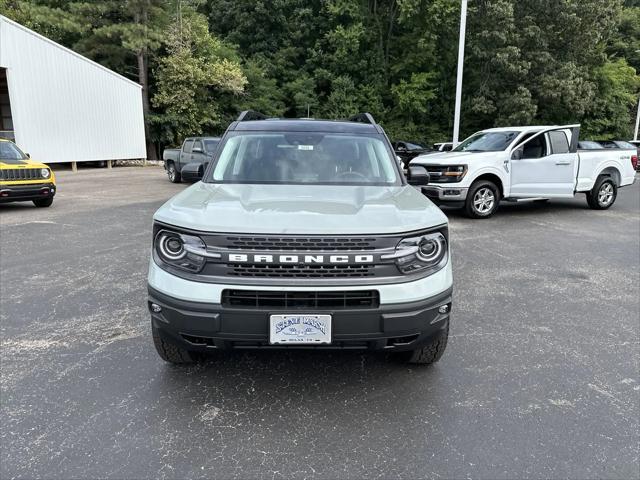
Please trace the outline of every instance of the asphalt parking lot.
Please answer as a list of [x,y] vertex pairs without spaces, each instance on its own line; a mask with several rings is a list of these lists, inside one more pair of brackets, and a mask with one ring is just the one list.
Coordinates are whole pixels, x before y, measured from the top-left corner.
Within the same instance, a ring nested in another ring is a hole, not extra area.
[[0,313],[1,337],[0,478],[362,478],[636,478],[640,477],[640,180],[622,191],[610,211],[590,211],[583,199],[503,207],[493,219],[474,222],[449,211],[454,254],[455,298],[451,340],[442,361],[430,368],[407,366],[379,355],[350,352],[237,352],[219,354],[196,366],[178,367],[162,363],[152,345],[145,301],[152,214],[165,200],[186,186],[169,184],[160,167],[59,172],[59,192],[51,209],[36,209],[29,203],[0,206]]

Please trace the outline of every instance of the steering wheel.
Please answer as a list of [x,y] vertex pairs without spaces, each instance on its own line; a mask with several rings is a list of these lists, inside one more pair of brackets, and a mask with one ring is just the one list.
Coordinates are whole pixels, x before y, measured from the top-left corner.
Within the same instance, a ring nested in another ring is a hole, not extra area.
[[346,172],[342,172],[335,176],[336,179],[342,178],[346,178],[345,179],[350,176],[354,178],[361,179],[362,179],[368,182],[369,178],[361,173],[352,171],[348,171]]

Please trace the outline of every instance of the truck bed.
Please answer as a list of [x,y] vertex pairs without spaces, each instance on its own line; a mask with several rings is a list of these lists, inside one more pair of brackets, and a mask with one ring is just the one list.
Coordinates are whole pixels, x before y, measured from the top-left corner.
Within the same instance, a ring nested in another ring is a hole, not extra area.
[[578,150],[579,160],[577,175],[576,188],[576,192],[585,192],[591,190],[595,184],[596,178],[595,173],[599,174],[605,171],[613,175],[617,182],[618,186],[625,186],[633,183],[635,175],[635,170],[632,165],[631,156],[637,156],[637,151],[630,149],[595,149],[593,150]]
[[168,161],[166,160],[171,160],[178,161],[179,159],[181,149],[164,149],[163,154],[163,160]]

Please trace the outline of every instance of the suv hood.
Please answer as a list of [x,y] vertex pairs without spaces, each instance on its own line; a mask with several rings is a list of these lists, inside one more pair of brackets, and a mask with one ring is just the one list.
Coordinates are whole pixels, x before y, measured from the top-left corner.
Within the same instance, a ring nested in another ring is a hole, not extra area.
[[453,165],[464,164],[468,162],[488,158],[493,158],[504,152],[443,152],[434,154],[417,156],[409,163],[412,165]]
[[40,162],[35,161],[31,159],[21,160],[4,160],[0,159],[0,169],[5,169],[28,168],[48,168],[47,165]]
[[267,185],[245,184],[215,184],[198,182],[166,202],[154,215],[155,220],[167,224],[200,231],[232,233],[345,234],[378,234],[407,232],[433,227],[447,223],[447,217],[421,193],[411,186],[386,187],[376,186]]

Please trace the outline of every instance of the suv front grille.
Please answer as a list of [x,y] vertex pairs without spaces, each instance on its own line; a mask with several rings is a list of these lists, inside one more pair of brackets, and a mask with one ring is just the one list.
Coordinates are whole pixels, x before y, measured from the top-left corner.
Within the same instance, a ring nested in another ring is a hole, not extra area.
[[361,251],[372,250],[376,248],[376,242],[375,238],[350,237],[340,238],[310,237],[257,237],[244,236],[240,237],[227,237],[227,248],[240,250],[279,251]]
[[299,292],[283,291],[230,290],[222,290],[222,305],[226,307],[255,309],[264,308],[313,309],[332,309],[377,308],[379,304],[379,292],[374,290],[358,291]]
[[296,278],[357,278],[375,276],[374,265],[339,265],[297,264],[293,265],[283,264],[274,265],[272,264],[248,264],[230,263],[229,268],[228,275],[242,277]]
[[39,179],[43,178],[40,168],[26,168],[24,169],[0,169],[0,180],[26,180]]

